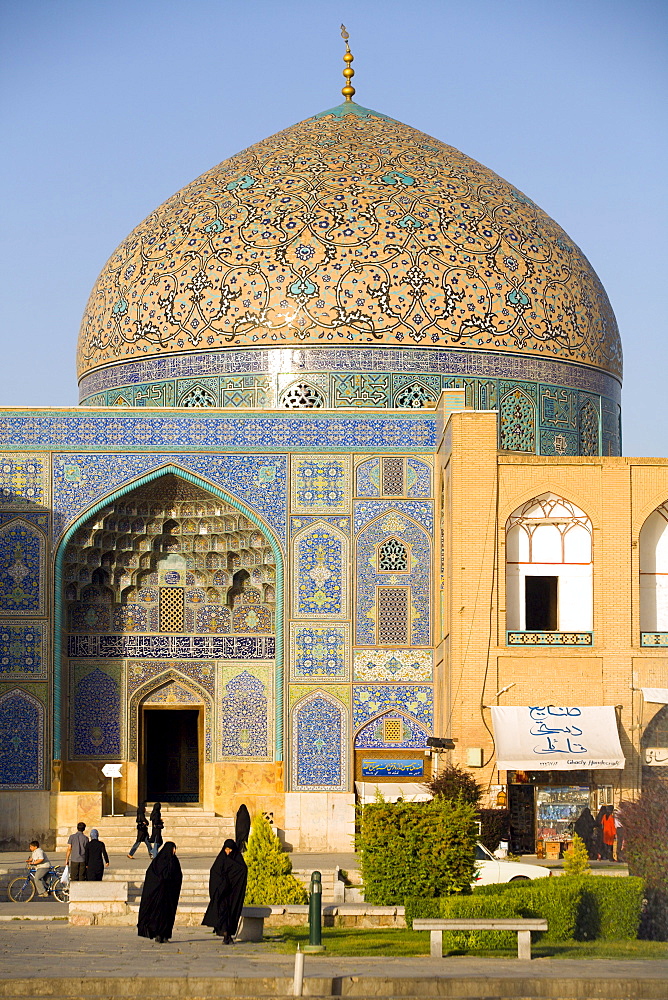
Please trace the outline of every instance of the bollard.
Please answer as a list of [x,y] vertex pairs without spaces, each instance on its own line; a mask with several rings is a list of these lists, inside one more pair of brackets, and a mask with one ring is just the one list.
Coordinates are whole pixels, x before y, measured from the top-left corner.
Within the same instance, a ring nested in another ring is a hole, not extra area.
[[314,871],[311,877],[309,907],[309,944],[304,947],[304,952],[313,953],[322,952],[326,949],[322,946],[321,936],[322,914],[322,894],[321,873],[318,871]]
[[293,997],[302,997],[303,993],[304,954],[300,949],[299,944],[295,956],[295,962],[293,982]]

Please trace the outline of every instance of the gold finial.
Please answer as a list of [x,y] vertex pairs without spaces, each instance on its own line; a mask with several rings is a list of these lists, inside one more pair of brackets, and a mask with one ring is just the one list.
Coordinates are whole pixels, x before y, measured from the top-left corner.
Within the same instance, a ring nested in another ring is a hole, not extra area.
[[344,78],[346,79],[346,85],[342,89],[342,93],[345,98],[346,102],[352,102],[352,98],[355,93],[355,89],[350,82],[355,72],[352,68],[351,64],[354,58],[350,50],[348,42],[349,34],[344,24],[341,24],[341,36],[346,44],[346,51],[343,57],[346,66],[343,71]]

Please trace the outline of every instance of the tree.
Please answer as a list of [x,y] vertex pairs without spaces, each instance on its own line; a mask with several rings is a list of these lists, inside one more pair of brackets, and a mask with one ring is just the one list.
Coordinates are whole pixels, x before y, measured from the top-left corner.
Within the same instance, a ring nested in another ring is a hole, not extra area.
[[439,796],[446,800],[453,801],[459,798],[477,807],[481,797],[482,789],[471,774],[455,764],[448,764],[434,776],[428,786],[432,792],[434,796]]
[[621,820],[624,831],[624,851],[630,874],[640,876],[645,880],[647,905],[641,923],[640,936],[649,939],[668,940],[668,792],[660,781],[655,780],[646,784],[639,799],[635,802],[621,802],[620,807]]
[[292,863],[264,815],[260,813],[253,820],[245,858],[248,868],[248,883],[245,900],[247,905],[271,905],[304,904],[308,902],[308,897],[305,889],[292,873]]
[[577,834],[573,834],[573,840],[572,847],[567,850],[564,855],[564,868],[565,874],[573,876],[587,874],[591,873],[588,851],[585,842]]

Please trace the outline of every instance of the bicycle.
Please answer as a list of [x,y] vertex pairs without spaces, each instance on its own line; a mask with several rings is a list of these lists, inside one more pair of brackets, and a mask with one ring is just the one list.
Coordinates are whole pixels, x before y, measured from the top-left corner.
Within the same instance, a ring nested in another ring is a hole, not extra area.
[[[9,900],[16,903],[26,903],[31,901],[36,894],[35,873],[35,868],[30,868],[26,874],[16,877],[8,883],[7,891]],[[53,894],[58,901],[65,903],[69,902],[69,884],[63,886],[60,882],[63,872],[63,868],[58,866],[51,866],[44,878],[48,895]]]

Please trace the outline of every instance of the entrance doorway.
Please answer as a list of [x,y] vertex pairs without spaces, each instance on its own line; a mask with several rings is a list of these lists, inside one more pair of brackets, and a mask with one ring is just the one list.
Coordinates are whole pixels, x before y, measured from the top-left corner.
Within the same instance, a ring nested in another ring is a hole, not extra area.
[[157,801],[164,803],[198,803],[200,799],[200,785],[201,709],[164,709],[144,708],[143,714],[144,799],[150,802]]

